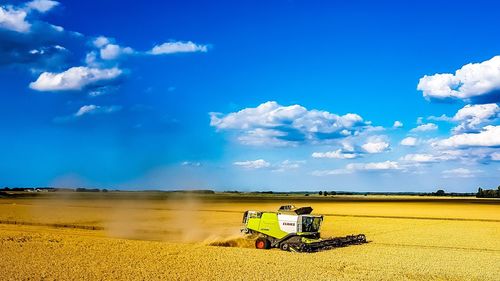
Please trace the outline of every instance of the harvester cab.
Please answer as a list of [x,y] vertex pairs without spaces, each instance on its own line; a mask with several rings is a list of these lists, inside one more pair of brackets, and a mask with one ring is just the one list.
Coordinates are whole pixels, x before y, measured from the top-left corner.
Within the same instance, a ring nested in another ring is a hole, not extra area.
[[323,219],[323,215],[311,215],[313,208],[309,207],[296,208],[294,205],[286,205],[280,207],[277,212],[254,211],[246,211],[243,216],[243,226],[241,230],[244,233],[251,236],[257,237],[255,244],[256,248],[261,249],[279,248],[287,251],[306,252],[310,252],[356,244],[366,243],[366,239],[363,234],[341,237],[325,239],[320,239],[320,230]]

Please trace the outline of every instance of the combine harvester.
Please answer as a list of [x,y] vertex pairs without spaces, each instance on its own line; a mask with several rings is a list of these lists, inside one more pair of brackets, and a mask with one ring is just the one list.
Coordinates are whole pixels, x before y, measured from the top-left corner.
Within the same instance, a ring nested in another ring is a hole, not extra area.
[[324,239],[320,238],[320,229],[323,219],[323,215],[311,215],[312,207],[305,207],[297,208],[292,205],[280,206],[279,212],[245,211],[243,218],[243,225],[241,232],[254,237],[257,236],[255,247],[259,249],[279,248],[284,251],[303,252],[313,252],[351,245],[368,243],[364,234],[352,235],[341,237],[337,237]]

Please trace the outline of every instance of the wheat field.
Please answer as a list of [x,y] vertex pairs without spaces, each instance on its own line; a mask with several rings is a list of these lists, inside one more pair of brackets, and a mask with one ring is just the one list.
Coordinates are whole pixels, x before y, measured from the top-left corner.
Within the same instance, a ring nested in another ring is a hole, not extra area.
[[[76,194],[47,194],[39,197],[0,198],[0,276],[6,280],[72,280],[76,279],[103,280],[287,280],[500,280],[500,202],[493,200],[450,198],[446,199],[384,196],[323,198],[291,196],[252,196],[219,194],[207,196],[166,196],[149,193],[120,193],[75,195]],[[314,253],[293,253],[277,250],[258,250],[253,248],[253,241],[244,238],[239,232],[242,214],[246,209],[263,210],[276,210],[280,205],[291,203],[300,206],[312,206],[315,213],[325,215],[322,237],[365,233],[370,243]],[[231,246],[218,248],[212,244]]]

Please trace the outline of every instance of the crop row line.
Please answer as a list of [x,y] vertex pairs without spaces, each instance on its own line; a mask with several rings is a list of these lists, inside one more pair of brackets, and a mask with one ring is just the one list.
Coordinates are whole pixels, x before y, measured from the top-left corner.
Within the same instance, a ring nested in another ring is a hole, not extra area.
[[471,251],[471,250],[475,251],[486,252],[500,252],[500,250],[495,249],[483,248],[462,247],[443,246],[427,245],[404,244],[387,243],[371,242],[371,243],[379,245],[389,246],[400,247],[421,248],[430,248],[443,249],[460,250],[464,250]]
[[75,229],[94,230],[104,230],[104,227],[97,226],[81,225],[70,224],[58,223],[50,223],[30,222],[22,221],[4,220],[0,220],[0,224],[20,225],[37,226],[44,226],[60,228],[71,228]]

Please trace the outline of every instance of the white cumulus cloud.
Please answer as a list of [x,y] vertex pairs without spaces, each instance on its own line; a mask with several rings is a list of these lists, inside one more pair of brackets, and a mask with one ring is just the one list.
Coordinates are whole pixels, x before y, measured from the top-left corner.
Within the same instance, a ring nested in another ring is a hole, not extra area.
[[[136,52],[132,48],[128,47],[123,47],[119,45],[114,43],[114,39],[103,36],[98,36],[100,37],[95,38],[92,43],[95,47],[99,49],[99,55],[101,59],[106,60],[114,60],[124,55],[134,54]],[[87,63],[93,63],[96,59],[96,54],[91,52],[87,56]]]
[[92,41],[92,44],[97,48],[99,52],[90,52],[87,56],[87,61],[91,63],[95,63],[97,58],[101,58],[103,60],[114,60],[122,56],[134,54],[141,55],[158,55],[179,53],[208,52],[208,45],[199,45],[190,41],[186,42],[169,42],[154,46],[150,51],[137,51],[130,47],[124,47],[116,44],[114,39],[103,36],[99,36]]
[[108,37],[102,36],[100,36],[96,38],[92,42],[94,46],[98,48],[102,48],[106,46],[106,45],[111,43],[110,39]]
[[362,145],[363,150],[371,154],[380,153],[386,151],[389,147],[389,143],[384,141],[376,141],[370,142],[370,141]]
[[434,131],[438,129],[438,126],[436,124],[432,123],[425,123],[427,124],[422,124],[411,130],[409,131],[412,132],[421,132]]
[[[0,29],[4,29],[13,31],[21,33],[28,33],[33,25],[28,20],[28,16],[32,11],[36,11],[40,13],[45,13],[60,4],[56,1],[46,0],[33,0],[21,6],[5,5],[0,6]],[[58,29],[61,27],[56,26],[52,26],[56,29]]]
[[500,126],[488,125],[482,129],[479,133],[463,133],[452,136],[446,139],[440,140],[433,143],[433,146],[442,147],[495,147],[500,146]]
[[12,6],[0,6],[0,28],[18,32],[23,33],[27,33],[30,29],[31,25],[26,19],[28,14],[25,10],[16,8]]
[[346,114],[342,116],[325,111],[315,110],[309,110],[304,107],[299,105],[283,106],[273,101],[269,101],[260,105],[255,108],[246,108],[242,110],[225,115],[221,113],[210,113],[210,125],[218,129],[235,132],[239,135],[238,139],[244,144],[261,145],[285,145],[309,142],[317,142],[330,139],[339,139],[359,134],[363,130],[369,127],[369,122],[365,122],[359,115],[351,113]]
[[30,9],[35,10],[41,13],[45,13],[50,10],[59,5],[59,2],[50,0],[34,0],[27,3],[26,2],[26,7],[28,7]]
[[495,56],[489,60],[479,63],[472,63],[465,65],[453,74],[449,73],[425,76],[420,79],[417,89],[423,92],[423,96],[427,98],[442,99],[449,99],[449,98],[466,100],[477,97],[486,96],[500,89],[500,56]]
[[399,128],[403,127],[403,123],[400,121],[395,121],[393,125],[394,128]]
[[168,42],[158,45],[154,46],[149,52],[150,54],[155,55],[170,54],[179,53],[202,52],[208,52],[208,45],[204,45],[196,44],[191,41],[184,42],[178,41],[176,42]]
[[122,73],[122,71],[116,67],[107,69],[103,69],[80,66],[81,67],[73,67],[63,72],[59,73],[45,72],[41,73],[37,80],[31,83],[30,84],[30,88],[38,91],[57,91],[80,90],[88,86],[94,85],[104,81],[109,81],[118,78]]
[[100,50],[100,55],[102,59],[107,60],[112,60],[117,58],[122,55],[127,54],[133,54],[134,52],[132,48],[128,47],[122,47],[118,45],[114,44],[109,44]]
[[407,137],[403,139],[400,143],[401,145],[406,146],[416,146],[418,141],[418,139],[414,137]]
[[456,121],[461,123],[452,130],[456,133],[469,132],[475,132],[479,131],[481,126],[498,118],[500,114],[500,107],[494,103],[489,104],[467,105],[458,111],[455,115],[452,120]]

